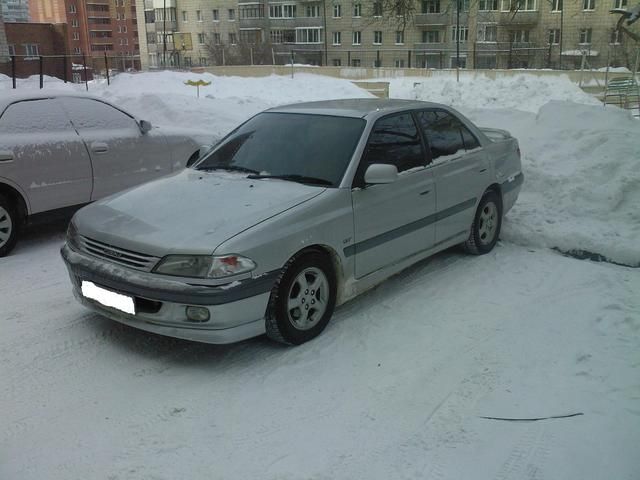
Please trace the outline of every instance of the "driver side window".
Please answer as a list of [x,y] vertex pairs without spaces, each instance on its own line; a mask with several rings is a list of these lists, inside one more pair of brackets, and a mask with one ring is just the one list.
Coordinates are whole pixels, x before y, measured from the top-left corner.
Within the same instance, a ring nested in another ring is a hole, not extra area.
[[372,164],[388,164],[395,165],[399,173],[417,167],[425,166],[425,158],[418,130],[410,113],[404,113],[383,118],[377,121],[372,131],[358,170],[354,184],[358,186],[364,186],[364,174],[368,166]]

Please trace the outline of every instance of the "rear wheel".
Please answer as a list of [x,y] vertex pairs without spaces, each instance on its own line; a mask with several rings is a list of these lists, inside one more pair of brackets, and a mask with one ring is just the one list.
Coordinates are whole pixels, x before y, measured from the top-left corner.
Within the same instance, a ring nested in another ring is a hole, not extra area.
[[266,317],[266,327],[267,335],[272,339],[283,343],[297,345],[310,340],[320,334],[329,322],[335,306],[336,296],[336,287],[335,274],[328,256],[312,251],[290,261],[271,295]]
[[15,207],[2,195],[0,195],[0,257],[7,255],[14,247],[17,240],[18,226],[19,226],[18,219]]
[[463,245],[466,251],[471,254],[480,255],[490,252],[494,247],[498,240],[501,228],[502,218],[502,203],[499,194],[494,191],[488,191],[483,196],[478,206],[470,232],[469,237]]

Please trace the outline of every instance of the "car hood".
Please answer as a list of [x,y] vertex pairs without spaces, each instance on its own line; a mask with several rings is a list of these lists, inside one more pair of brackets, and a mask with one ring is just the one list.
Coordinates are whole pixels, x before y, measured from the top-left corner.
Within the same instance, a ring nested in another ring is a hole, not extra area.
[[211,254],[221,243],[253,226],[315,197],[324,192],[325,188],[271,179],[247,179],[246,175],[220,171],[204,172],[187,169],[181,172],[134,188],[99,201],[78,211],[72,220],[79,234],[95,240],[125,249],[154,256],[162,256],[173,253]]

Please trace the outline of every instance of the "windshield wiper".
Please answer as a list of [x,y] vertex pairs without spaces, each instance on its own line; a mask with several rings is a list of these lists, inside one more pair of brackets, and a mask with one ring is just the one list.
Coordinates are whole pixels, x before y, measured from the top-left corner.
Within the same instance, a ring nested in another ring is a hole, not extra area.
[[228,171],[245,173],[254,174],[258,174],[260,173],[256,170],[240,166],[230,165],[226,166],[222,165],[214,165],[210,166],[204,166],[197,169],[206,171],[211,170],[221,170]]
[[333,182],[325,179],[313,177],[294,174],[276,175],[264,175],[255,173],[257,174],[251,174],[246,178],[253,179],[280,179],[305,184],[328,186],[332,186]]

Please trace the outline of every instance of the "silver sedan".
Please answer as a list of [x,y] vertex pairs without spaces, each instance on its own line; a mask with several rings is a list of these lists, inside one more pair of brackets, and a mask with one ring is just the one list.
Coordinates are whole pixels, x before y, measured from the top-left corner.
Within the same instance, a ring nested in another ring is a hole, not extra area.
[[47,94],[40,93],[8,94],[0,102],[0,257],[6,255],[15,245],[20,224],[49,218],[106,196],[184,168],[189,161],[196,161],[201,144],[211,143],[211,136],[178,128],[156,127],[101,99],[83,95]]
[[272,109],[255,116],[229,134],[190,169],[85,207],[74,216],[62,251],[77,298],[88,307],[111,319],[151,332],[208,343],[229,343],[265,333],[274,340],[297,345],[316,337],[328,323],[335,307],[410,265],[450,246],[461,245],[472,255],[490,252],[498,240],[503,216],[515,204],[523,179],[518,142],[505,131],[478,128],[456,111],[443,105],[413,101],[367,99],[306,103]]

